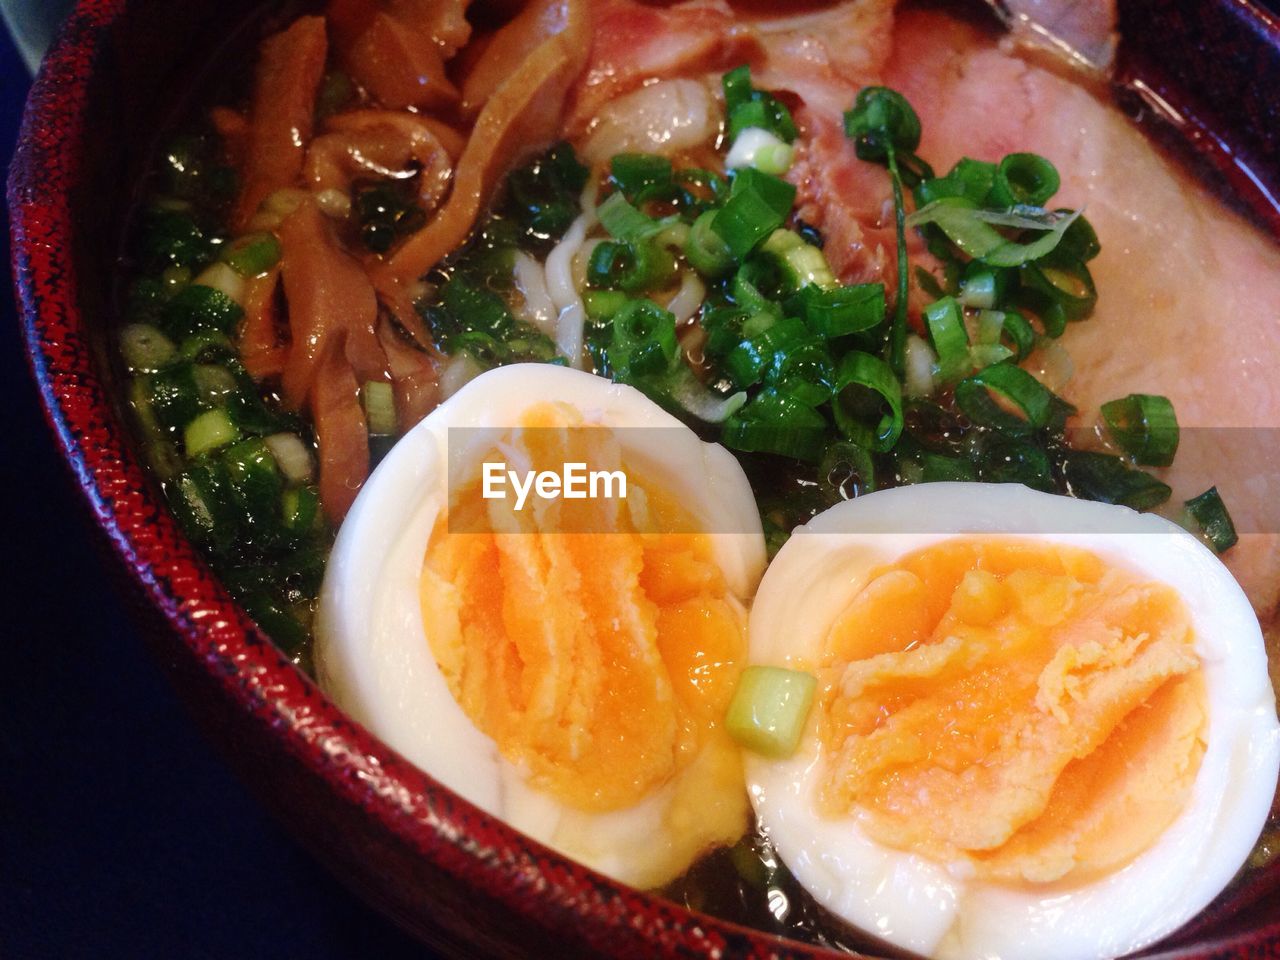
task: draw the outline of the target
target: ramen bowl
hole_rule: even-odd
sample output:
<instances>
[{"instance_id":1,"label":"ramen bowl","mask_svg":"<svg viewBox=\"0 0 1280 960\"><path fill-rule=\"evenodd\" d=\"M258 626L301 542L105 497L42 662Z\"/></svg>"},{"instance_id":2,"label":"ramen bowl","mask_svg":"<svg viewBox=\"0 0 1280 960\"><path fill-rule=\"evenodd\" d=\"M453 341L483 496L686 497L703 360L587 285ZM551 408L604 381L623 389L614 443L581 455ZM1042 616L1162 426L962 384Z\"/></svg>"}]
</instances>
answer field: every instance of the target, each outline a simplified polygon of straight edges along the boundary
<instances>
[{"instance_id":1,"label":"ramen bowl","mask_svg":"<svg viewBox=\"0 0 1280 960\"><path fill-rule=\"evenodd\" d=\"M248 20L249 0L179 3L156 0L82 0L62 29L33 86L8 184L14 276L29 357L54 439L78 485L110 570L132 602L140 626L192 713L228 762L326 868L397 923L449 955L531 957L833 957L843 955L691 912L668 900L617 884L532 841L435 782L342 713L234 602L176 523L155 480L145 469L128 422L120 369L109 347L121 235L155 140L203 81L191 64L236 65L237 47L226 26ZM1162 113L1152 132L1276 233L1280 215L1265 197L1280 188L1280 93L1258 78L1280 75L1280 28L1260 10L1235 0L1217 0L1175 11L1151 0L1122 1L1116 94L1128 106ZM1279 863L1254 875L1153 952L1178 957L1259 957L1280 954Z\"/></svg>"}]
</instances>

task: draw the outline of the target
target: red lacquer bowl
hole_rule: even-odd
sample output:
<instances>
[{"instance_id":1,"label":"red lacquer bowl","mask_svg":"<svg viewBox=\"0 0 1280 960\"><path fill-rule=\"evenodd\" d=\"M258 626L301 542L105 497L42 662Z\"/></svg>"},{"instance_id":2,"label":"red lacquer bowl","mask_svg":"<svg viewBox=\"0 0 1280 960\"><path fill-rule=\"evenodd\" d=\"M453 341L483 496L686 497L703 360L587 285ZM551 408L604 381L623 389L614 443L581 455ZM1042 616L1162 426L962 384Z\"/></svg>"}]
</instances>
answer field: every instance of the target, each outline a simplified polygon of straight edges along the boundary
<instances>
[{"instance_id":1,"label":"red lacquer bowl","mask_svg":"<svg viewBox=\"0 0 1280 960\"><path fill-rule=\"evenodd\" d=\"M123 187L137 183L152 140L200 82L190 65L210 63L212 44L249 13L253 0L178 3L155 0L81 0L33 87L8 185L14 271L30 358L50 424L155 649L203 727L259 795L329 868L369 901L431 944L457 956L798 957L841 956L688 912L672 903L619 886L526 839L438 785L345 716L278 651L231 599L175 524L155 484L142 467L126 422L108 345L117 243L130 200ZM1245 0L1205 0L1193 11L1156 0L1122 0L1121 99L1170 105L1183 120L1167 129L1169 139L1280 234L1280 217L1264 196L1280 184L1280 28ZM1165 945L1162 957L1280 957L1280 870L1257 872L1249 884ZM230 54L214 59L217 71L238 66Z\"/></svg>"}]
</instances>

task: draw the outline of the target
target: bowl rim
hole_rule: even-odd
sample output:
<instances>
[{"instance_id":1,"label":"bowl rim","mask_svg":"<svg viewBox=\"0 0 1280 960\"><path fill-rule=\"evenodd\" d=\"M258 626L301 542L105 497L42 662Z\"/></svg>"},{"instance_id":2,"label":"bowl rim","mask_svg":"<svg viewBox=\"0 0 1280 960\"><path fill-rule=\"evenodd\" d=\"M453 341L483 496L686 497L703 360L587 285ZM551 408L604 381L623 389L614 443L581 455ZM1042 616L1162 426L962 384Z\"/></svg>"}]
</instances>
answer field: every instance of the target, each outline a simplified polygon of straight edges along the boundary
<instances>
[{"instance_id":1,"label":"bowl rim","mask_svg":"<svg viewBox=\"0 0 1280 960\"><path fill-rule=\"evenodd\" d=\"M131 0L79 0L48 53L29 92L7 185L13 279L27 357L49 429L99 532L106 535L112 563L165 620L167 636L257 728L262 740L293 756L356 816L372 818L397 841L466 886L488 896L558 936L576 935L580 946L603 955L847 958L848 954L792 940L691 911L671 901L618 884L545 847L470 804L403 759L338 708L312 680L282 654L230 596L180 530L137 455L131 428L121 418L85 332L89 327L79 305L72 189L82 171L87 109L105 39ZM1207 957L1280 946L1280 921L1156 955L1169 958ZM485 826L479 841L472 832L477 821Z\"/></svg>"}]
</instances>

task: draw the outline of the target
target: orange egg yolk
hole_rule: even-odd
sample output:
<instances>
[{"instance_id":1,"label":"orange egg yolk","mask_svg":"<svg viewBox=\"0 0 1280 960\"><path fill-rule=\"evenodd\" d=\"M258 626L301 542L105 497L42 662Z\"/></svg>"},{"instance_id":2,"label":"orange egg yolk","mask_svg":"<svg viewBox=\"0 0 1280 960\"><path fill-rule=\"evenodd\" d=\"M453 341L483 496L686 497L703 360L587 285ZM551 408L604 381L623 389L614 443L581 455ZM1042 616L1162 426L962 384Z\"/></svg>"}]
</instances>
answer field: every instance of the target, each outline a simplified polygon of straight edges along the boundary
<instances>
[{"instance_id":1,"label":"orange egg yolk","mask_svg":"<svg viewBox=\"0 0 1280 960\"><path fill-rule=\"evenodd\" d=\"M710 538L697 532L676 501L626 468L616 434L604 427L584 427L579 414L559 403L531 407L502 445L504 459L559 472L565 462L584 462L592 469L623 467L628 476L628 499L543 502L516 511L510 500L483 499L479 479L451 490L449 522L439 522L428 544L420 581L420 598L432 652L458 704L532 784L578 810L601 812L629 807L681 774L712 744L719 749L720 761L699 766L707 792L727 788L732 794L721 839L731 843L746 825L740 762L720 724L746 656L745 615L714 559ZM630 505L643 500L643 521ZM702 804L715 802L702 790Z\"/></svg>"},{"instance_id":2,"label":"orange egg yolk","mask_svg":"<svg viewBox=\"0 0 1280 960\"><path fill-rule=\"evenodd\" d=\"M1109 565L1090 551L1041 542L994 538L949 540L920 550L874 572L828 633L822 674L819 727L825 762L820 802L831 816L856 812L869 835L880 843L954 865L967 862L976 876L1003 882L1086 880L1120 868L1153 843L1186 804L1202 758L1207 721L1204 677L1186 610L1174 589Z\"/></svg>"}]
</instances>

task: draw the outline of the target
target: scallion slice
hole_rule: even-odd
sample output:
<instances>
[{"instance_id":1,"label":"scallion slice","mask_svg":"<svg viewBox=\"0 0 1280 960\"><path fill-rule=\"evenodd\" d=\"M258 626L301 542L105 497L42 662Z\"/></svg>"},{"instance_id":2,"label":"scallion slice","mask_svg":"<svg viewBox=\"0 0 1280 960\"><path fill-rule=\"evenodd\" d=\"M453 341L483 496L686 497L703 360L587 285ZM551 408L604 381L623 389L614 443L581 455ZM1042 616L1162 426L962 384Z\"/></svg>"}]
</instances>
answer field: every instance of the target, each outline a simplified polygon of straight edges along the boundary
<instances>
[{"instance_id":1,"label":"scallion slice","mask_svg":"<svg viewBox=\"0 0 1280 960\"><path fill-rule=\"evenodd\" d=\"M1010 287L1010 276L1008 271L988 266L980 261L971 261L967 266L961 278L958 299L964 306L991 309L1003 303Z\"/></svg>"},{"instance_id":2,"label":"scallion slice","mask_svg":"<svg viewBox=\"0 0 1280 960\"><path fill-rule=\"evenodd\" d=\"M957 300L952 297L947 297L925 307L924 318L938 360L939 376L942 382L948 385L968 374L970 365L970 346L964 323L963 313Z\"/></svg>"},{"instance_id":3,"label":"scallion slice","mask_svg":"<svg viewBox=\"0 0 1280 960\"><path fill-rule=\"evenodd\" d=\"M1020 362L1026 358L1034 348L1036 336L1034 328L1022 313L1012 310L1004 310L1003 315L1003 334L1012 344L1014 362Z\"/></svg>"},{"instance_id":4,"label":"scallion slice","mask_svg":"<svg viewBox=\"0 0 1280 960\"><path fill-rule=\"evenodd\" d=\"M174 358L176 351L174 343L159 330L150 324L140 323L133 323L125 326L120 333L121 348L126 363L132 371L154 372L162 368Z\"/></svg>"},{"instance_id":5,"label":"scallion slice","mask_svg":"<svg viewBox=\"0 0 1280 960\"><path fill-rule=\"evenodd\" d=\"M942 197L963 197L979 205L985 203L994 181L996 164L962 157L945 176L922 181L916 188L917 206L922 207Z\"/></svg>"},{"instance_id":6,"label":"scallion slice","mask_svg":"<svg viewBox=\"0 0 1280 960\"><path fill-rule=\"evenodd\" d=\"M818 680L811 674L779 667L752 665L743 670L728 708L725 719L726 731L744 748L775 759L784 759L794 754L802 737L815 695Z\"/></svg>"},{"instance_id":7,"label":"scallion slice","mask_svg":"<svg viewBox=\"0 0 1280 960\"><path fill-rule=\"evenodd\" d=\"M1014 153L1004 157L997 167L987 202L995 206L1010 207L1017 205L1043 206L1059 190L1060 178L1055 166L1043 156L1031 153Z\"/></svg>"},{"instance_id":8,"label":"scallion slice","mask_svg":"<svg viewBox=\"0 0 1280 960\"><path fill-rule=\"evenodd\" d=\"M794 157L794 148L769 130L756 127L751 127L741 131L737 136L725 160L726 169L752 167L765 173L779 175L786 173L791 167Z\"/></svg>"},{"instance_id":9,"label":"scallion slice","mask_svg":"<svg viewBox=\"0 0 1280 960\"><path fill-rule=\"evenodd\" d=\"M1167 466L1172 463L1179 443L1180 433L1173 405L1167 397L1159 395L1132 394L1126 397L1104 403L1100 409L1110 433L1123 450L1132 456L1137 463L1152 466Z\"/></svg>"},{"instance_id":10,"label":"scallion slice","mask_svg":"<svg viewBox=\"0 0 1280 960\"><path fill-rule=\"evenodd\" d=\"M611 173L612 179L622 193L633 199L649 188L671 184L673 175L673 168L670 159L656 154L634 153L616 154L611 160Z\"/></svg>"},{"instance_id":11,"label":"scallion slice","mask_svg":"<svg viewBox=\"0 0 1280 960\"><path fill-rule=\"evenodd\" d=\"M1203 534L1215 552L1222 553L1238 542L1238 533L1215 485L1197 497L1187 501L1185 505L1190 516L1195 520Z\"/></svg>"},{"instance_id":12,"label":"scallion slice","mask_svg":"<svg viewBox=\"0 0 1280 960\"><path fill-rule=\"evenodd\" d=\"M311 453L307 446L297 434L289 432L282 432L265 437L265 442L281 471L291 483L309 482L313 474L313 462Z\"/></svg>"},{"instance_id":13,"label":"scallion slice","mask_svg":"<svg viewBox=\"0 0 1280 960\"><path fill-rule=\"evenodd\" d=\"M982 210L969 200L959 197L947 197L932 202L907 217L907 226L919 227L931 224L938 226L962 252L991 266L1014 267L1045 256L1053 250L1080 213L1045 214L1035 221L1020 215L1015 218ZM995 229L995 225L1011 226L1014 219L1025 228L1043 231L1041 236L1027 243L1008 239Z\"/></svg>"},{"instance_id":14,"label":"scallion slice","mask_svg":"<svg viewBox=\"0 0 1280 960\"><path fill-rule=\"evenodd\" d=\"M627 382L665 372L678 355L679 343L676 335L674 315L647 299L629 301L614 316L612 326L612 343L608 356L619 380Z\"/></svg>"},{"instance_id":15,"label":"scallion slice","mask_svg":"<svg viewBox=\"0 0 1280 960\"><path fill-rule=\"evenodd\" d=\"M588 317L593 320L610 320L628 301L627 294L621 291L605 289L607 290L589 290L583 296L584 306Z\"/></svg>"},{"instance_id":16,"label":"scallion slice","mask_svg":"<svg viewBox=\"0 0 1280 960\"><path fill-rule=\"evenodd\" d=\"M663 224L646 216L628 201L621 191L609 196L597 209L597 215L601 224L610 235L621 240L633 242L645 239L661 231Z\"/></svg>"},{"instance_id":17,"label":"scallion slice","mask_svg":"<svg viewBox=\"0 0 1280 960\"><path fill-rule=\"evenodd\" d=\"M815 333L829 339L870 330L884 323L887 309L884 285L879 283L836 287L825 290L806 288L802 290L800 300L805 320Z\"/></svg>"},{"instance_id":18,"label":"scallion slice","mask_svg":"<svg viewBox=\"0 0 1280 960\"><path fill-rule=\"evenodd\" d=\"M767 387L747 404L725 420L721 442L726 446L740 451L769 453L814 463L820 458L826 445L828 424L825 418L811 407L794 398Z\"/></svg>"},{"instance_id":19,"label":"scallion slice","mask_svg":"<svg viewBox=\"0 0 1280 960\"><path fill-rule=\"evenodd\" d=\"M1061 466L1062 479L1072 495L1085 499L1124 505L1139 511L1150 509L1167 501L1172 492L1170 487L1143 471L1129 468L1120 457L1091 451L1071 451L1064 459Z\"/></svg>"},{"instance_id":20,"label":"scallion slice","mask_svg":"<svg viewBox=\"0 0 1280 960\"><path fill-rule=\"evenodd\" d=\"M796 189L793 184L751 168L735 171L729 199L712 220L712 228L723 240L735 257L742 259L775 230L783 225L790 213L795 199Z\"/></svg>"},{"instance_id":21,"label":"scallion slice","mask_svg":"<svg viewBox=\"0 0 1280 960\"><path fill-rule=\"evenodd\" d=\"M794 231L779 228L771 234L761 247L761 252L775 256L793 291L812 285L824 290L832 288L836 285L835 277L821 249L807 243Z\"/></svg>"},{"instance_id":22,"label":"scallion slice","mask_svg":"<svg viewBox=\"0 0 1280 960\"><path fill-rule=\"evenodd\" d=\"M232 421L226 409L220 407L198 415L186 425L183 433L184 447L187 457L194 458L238 440L241 434Z\"/></svg>"},{"instance_id":23,"label":"scallion slice","mask_svg":"<svg viewBox=\"0 0 1280 960\"><path fill-rule=\"evenodd\" d=\"M1016 365L1006 362L989 366L957 384L955 390L956 403L969 419L980 426L988 426L1012 435L1023 435L1042 428L1048 423L1052 410L1053 394L1029 373ZM993 393L1003 401L1003 405L992 398Z\"/></svg>"},{"instance_id":24,"label":"scallion slice","mask_svg":"<svg viewBox=\"0 0 1280 960\"><path fill-rule=\"evenodd\" d=\"M685 255L690 264L702 275L709 279L717 279L729 274L734 269L734 257L728 245L712 227L718 211L709 210L704 212L694 221L684 248Z\"/></svg>"},{"instance_id":25,"label":"scallion slice","mask_svg":"<svg viewBox=\"0 0 1280 960\"><path fill-rule=\"evenodd\" d=\"M394 435L397 431L397 420L393 387L390 383L383 381L367 381L360 391L369 433L373 435Z\"/></svg>"},{"instance_id":26,"label":"scallion slice","mask_svg":"<svg viewBox=\"0 0 1280 960\"><path fill-rule=\"evenodd\" d=\"M836 377L833 410L837 426L845 436L862 447L880 452L891 449L902 432L904 422L902 404L901 384L889 365L875 356L859 351L850 351L840 361Z\"/></svg>"},{"instance_id":27,"label":"scallion slice","mask_svg":"<svg viewBox=\"0 0 1280 960\"><path fill-rule=\"evenodd\" d=\"M282 248L277 238L268 232L245 235L237 239L226 247L220 258L243 278L260 277L278 263L282 254Z\"/></svg>"}]
</instances>

